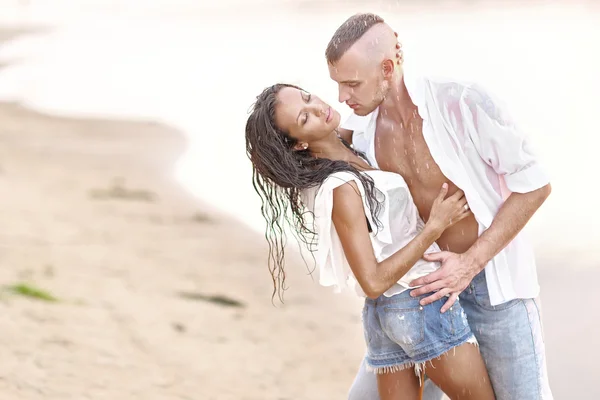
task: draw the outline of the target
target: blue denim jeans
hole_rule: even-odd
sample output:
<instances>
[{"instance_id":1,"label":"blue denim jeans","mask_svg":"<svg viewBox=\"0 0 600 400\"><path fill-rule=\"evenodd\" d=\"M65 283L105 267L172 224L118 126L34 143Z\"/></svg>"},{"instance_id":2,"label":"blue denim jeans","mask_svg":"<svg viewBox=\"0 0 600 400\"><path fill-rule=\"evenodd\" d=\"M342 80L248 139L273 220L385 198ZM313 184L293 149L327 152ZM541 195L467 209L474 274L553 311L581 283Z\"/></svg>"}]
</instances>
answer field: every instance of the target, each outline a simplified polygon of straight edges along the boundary
<instances>
[{"instance_id":1,"label":"blue denim jeans","mask_svg":"<svg viewBox=\"0 0 600 400\"><path fill-rule=\"evenodd\" d=\"M496 396L497 400L548 400L553 398L550 389L547 374L539 299L516 299L497 306L491 306L485 276L483 271L473 279L469 286L460 296L460 303L466 314L470 326L479 344L481 353L485 361ZM364 360L348 395L348 400L379 400L375 373L368 372ZM438 400L443 398L443 394L431 381L426 380L424 400Z\"/></svg>"}]
</instances>

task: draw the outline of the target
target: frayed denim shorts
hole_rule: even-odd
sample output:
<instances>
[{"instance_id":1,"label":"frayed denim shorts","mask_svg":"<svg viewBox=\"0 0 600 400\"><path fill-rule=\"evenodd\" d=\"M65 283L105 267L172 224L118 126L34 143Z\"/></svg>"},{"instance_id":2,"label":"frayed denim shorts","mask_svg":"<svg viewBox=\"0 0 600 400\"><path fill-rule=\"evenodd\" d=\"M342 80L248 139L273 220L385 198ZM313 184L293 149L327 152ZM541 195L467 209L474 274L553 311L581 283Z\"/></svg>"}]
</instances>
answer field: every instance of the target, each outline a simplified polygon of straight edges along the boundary
<instances>
[{"instance_id":1,"label":"frayed denim shorts","mask_svg":"<svg viewBox=\"0 0 600 400\"><path fill-rule=\"evenodd\" d=\"M412 298L409 289L391 297L387 297L383 295L376 299L366 298L363 313L363 321L365 338L367 345L367 354L366 359L368 369L377 373L395 372L408 367L415 367L420 370L424 363L440 356L455 347L467 342L476 343L474 336L469 327L466 316L458 301L443 314L439 311L449 298L445 297L425 306L420 306L419 301L433 293Z\"/></svg>"}]
</instances>

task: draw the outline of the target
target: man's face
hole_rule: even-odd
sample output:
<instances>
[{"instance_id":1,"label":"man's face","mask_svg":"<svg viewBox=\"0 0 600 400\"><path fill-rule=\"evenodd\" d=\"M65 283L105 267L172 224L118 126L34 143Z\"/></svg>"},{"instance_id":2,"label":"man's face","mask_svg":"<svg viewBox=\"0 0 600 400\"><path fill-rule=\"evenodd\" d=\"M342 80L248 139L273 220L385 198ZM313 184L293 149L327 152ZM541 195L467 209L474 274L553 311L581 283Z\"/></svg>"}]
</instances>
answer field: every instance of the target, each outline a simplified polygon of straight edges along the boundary
<instances>
[{"instance_id":1,"label":"man's face","mask_svg":"<svg viewBox=\"0 0 600 400\"><path fill-rule=\"evenodd\" d=\"M356 49L350 48L338 62L328 65L331 78L338 83L339 101L344 102L353 109L355 114L362 116L367 115L376 109L382 102L389 87L388 81L384 79L382 65L374 61L369 59L367 55L360 54Z\"/></svg>"}]
</instances>

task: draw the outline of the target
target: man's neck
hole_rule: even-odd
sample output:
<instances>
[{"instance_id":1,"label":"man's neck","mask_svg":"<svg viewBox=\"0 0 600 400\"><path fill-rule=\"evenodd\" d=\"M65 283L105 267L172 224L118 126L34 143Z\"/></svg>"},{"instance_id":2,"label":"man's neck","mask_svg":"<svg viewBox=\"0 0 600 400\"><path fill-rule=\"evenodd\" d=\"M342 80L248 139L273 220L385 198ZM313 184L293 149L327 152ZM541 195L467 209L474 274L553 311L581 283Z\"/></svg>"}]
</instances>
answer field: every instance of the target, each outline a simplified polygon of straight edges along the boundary
<instances>
[{"instance_id":1,"label":"man's neck","mask_svg":"<svg viewBox=\"0 0 600 400\"><path fill-rule=\"evenodd\" d=\"M417 107L412 100L404 81L404 76L402 75L391 83L392 86L379 107L379 118L382 118L395 121L405 126L417 116Z\"/></svg>"}]
</instances>

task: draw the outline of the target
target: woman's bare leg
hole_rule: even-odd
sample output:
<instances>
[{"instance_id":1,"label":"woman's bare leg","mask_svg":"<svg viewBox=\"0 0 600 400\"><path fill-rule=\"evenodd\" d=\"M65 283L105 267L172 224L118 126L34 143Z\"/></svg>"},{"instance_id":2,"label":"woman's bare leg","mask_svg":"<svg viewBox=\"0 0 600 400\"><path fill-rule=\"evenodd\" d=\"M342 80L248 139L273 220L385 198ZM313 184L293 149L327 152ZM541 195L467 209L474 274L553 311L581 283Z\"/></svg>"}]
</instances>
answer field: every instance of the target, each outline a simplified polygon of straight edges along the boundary
<instances>
[{"instance_id":1,"label":"woman's bare leg","mask_svg":"<svg viewBox=\"0 0 600 400\"><path fill-rule=\"evenodd\" d=\"M410 367L400 371L388 373L378 374L377 377L378 388L380 400L417 400L419 397L419 380L415 373L414 368Z\"/></svg>"},{"instance_id":2,"label":"woman's bare leg","mask_svg":"<svg viewBox=\"0 0 600 400\"><path fill-rule=\"evenodd\" d=\"M464 344L456 347L444 354L439 358L426 363L425 372L429 378L449 396L453 400L494 400L495 398L485 365L477 347L469 342Z\"/></svg>"}]
</instances>

